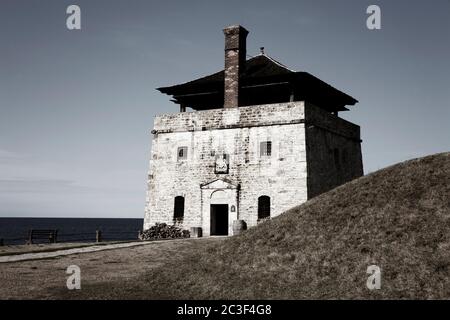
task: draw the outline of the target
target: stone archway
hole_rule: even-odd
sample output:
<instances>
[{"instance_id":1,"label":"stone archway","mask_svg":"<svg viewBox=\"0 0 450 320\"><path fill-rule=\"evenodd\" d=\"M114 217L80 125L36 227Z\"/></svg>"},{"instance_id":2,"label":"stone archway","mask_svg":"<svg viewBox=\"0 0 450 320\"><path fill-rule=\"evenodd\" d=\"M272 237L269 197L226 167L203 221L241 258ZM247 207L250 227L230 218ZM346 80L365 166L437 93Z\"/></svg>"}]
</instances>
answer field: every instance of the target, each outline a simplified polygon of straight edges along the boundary
<instances>
[{"instance_id":1,"label":"stone archway","mask_svg":"<svg viewBox=\"0 0 450 320\"><path fill-rule=\"evenodd\" d=\"M201 185L202 199L202 230L204 235L208 236L216 234L227 235L233 235L232 222L238 218L238 198L239 186L226 180L218 179L205 184Z\"/></svg>"}]
</instances>

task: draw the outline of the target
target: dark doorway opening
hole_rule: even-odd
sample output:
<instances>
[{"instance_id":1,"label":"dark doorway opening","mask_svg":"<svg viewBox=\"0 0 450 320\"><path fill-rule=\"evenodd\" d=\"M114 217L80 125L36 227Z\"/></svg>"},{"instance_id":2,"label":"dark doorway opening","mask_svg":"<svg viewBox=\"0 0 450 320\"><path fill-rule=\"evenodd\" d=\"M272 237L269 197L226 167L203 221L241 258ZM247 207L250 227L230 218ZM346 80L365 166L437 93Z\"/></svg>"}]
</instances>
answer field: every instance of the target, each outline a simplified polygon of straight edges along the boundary
<instances>
[{"instance_id":1,"label":"dark doorway opening","mask_svg":"<svg viewBox=\"0 0 450 320\"><path fill-rule=\"evenodd\" d=\"M213 235L228 235L228 205L226 204L215 204L211 205L211 230L210 234Z\"/></svg>"}]
</instances>

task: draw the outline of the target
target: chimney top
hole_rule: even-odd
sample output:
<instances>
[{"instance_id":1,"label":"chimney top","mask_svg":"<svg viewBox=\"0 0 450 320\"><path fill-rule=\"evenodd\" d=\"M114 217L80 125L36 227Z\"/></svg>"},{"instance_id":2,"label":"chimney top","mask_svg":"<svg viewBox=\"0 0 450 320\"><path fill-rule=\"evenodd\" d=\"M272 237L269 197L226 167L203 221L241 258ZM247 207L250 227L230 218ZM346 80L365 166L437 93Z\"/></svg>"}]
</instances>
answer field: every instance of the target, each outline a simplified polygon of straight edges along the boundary
<instances>
[{"instance_id":1,"label":"chimney top","mask_svg":"<svg viewBox=\"0 0 450 320\"><path fill-rule=\"evenodd\" d=\"M245 47L245 40L249 32L243 27L240 25L233 25L225 28L223 30L227 40L225 44L225 50L229 50L238 49L241 47Z\"/></svg>"},{"instance_id":2,"label":"chimney top","mask_svg":"<svg viewBox=\"0 0 450 320\"><path fill-rule=\"evenodd\" d=\"M232 25L228 26L223 29L225 33L226 31L233 32L237 32L242 31L248 33L248 32L243 26L239 25Z\"/></svg>"},{"instance_id":3,"label":"chimney top","mask_svg":"<svg viewBox=\"0 0 450 320\"><path fill-rule=\"evenodd\" d=\"M224 108L239 107L240 76L245 71L246 55L246 39L248 32L245 28L239 25L233 25L225 28L223 30L225 37L225 57L224 80Z\"/></svg>"}]
</instances>

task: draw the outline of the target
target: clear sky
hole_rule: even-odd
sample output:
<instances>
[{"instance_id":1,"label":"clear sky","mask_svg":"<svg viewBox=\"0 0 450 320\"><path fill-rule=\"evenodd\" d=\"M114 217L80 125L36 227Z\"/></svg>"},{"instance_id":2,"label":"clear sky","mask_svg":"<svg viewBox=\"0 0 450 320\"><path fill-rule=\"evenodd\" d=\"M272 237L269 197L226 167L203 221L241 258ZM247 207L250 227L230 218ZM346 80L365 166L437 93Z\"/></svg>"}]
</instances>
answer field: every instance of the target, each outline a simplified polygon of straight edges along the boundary
<instances>
[{"instance_id":1,"label":"clear sky","mask_svg":"<svg viewBox=\"0 0 450 320\"><path fill-rule=\"evenodd\" d=\"M175 105L153 88L183 82L223 69L223 26L240 23L249 30L248 54L255 55L263 45L267 54L295 70L309 72L359 100L358 104L341 116L361 126L365 173L411 158L450 150L450 0L416 1L315 0L275 1L194 0L162 1L124 0L40 0L0 0L0 216L95 217L143 217L153 115L158 113L178 111ZM74 3L81 7L82 31L69 31L66 27L66 7ZM371 3L381 6L381 30L368 30L366 9Z\"/></svg>"}]
</instances>

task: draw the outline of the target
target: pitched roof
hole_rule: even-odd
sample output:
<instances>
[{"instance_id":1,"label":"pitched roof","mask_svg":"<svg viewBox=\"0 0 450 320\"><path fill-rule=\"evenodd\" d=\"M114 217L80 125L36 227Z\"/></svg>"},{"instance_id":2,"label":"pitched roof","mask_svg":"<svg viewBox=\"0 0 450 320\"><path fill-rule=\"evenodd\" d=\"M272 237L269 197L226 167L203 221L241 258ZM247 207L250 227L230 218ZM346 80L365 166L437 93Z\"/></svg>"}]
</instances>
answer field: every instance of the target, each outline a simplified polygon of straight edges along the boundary
<instances>
[{"instance_id":1,"label":"pitched roof","mask_svg":"<svg viewBox=\"0 0 450 320\"><path fill-rule=\"evenodd\" d=\"M246 61L245 69L240 79L244 104L248 105L264 103L287 102L292 91L295 93L295 100L306 100L330 111L340 111L347 110L344 105L354 105L358 101L306 72L297 72L290 69L265 54L261 54ZM202 109L222 108L223 104L224 72L223 70L213 74L181 84L168 87L157 88L160 92L173 96L175 103L185 104L197 110Z\"/></svg>"}]
</instances>

